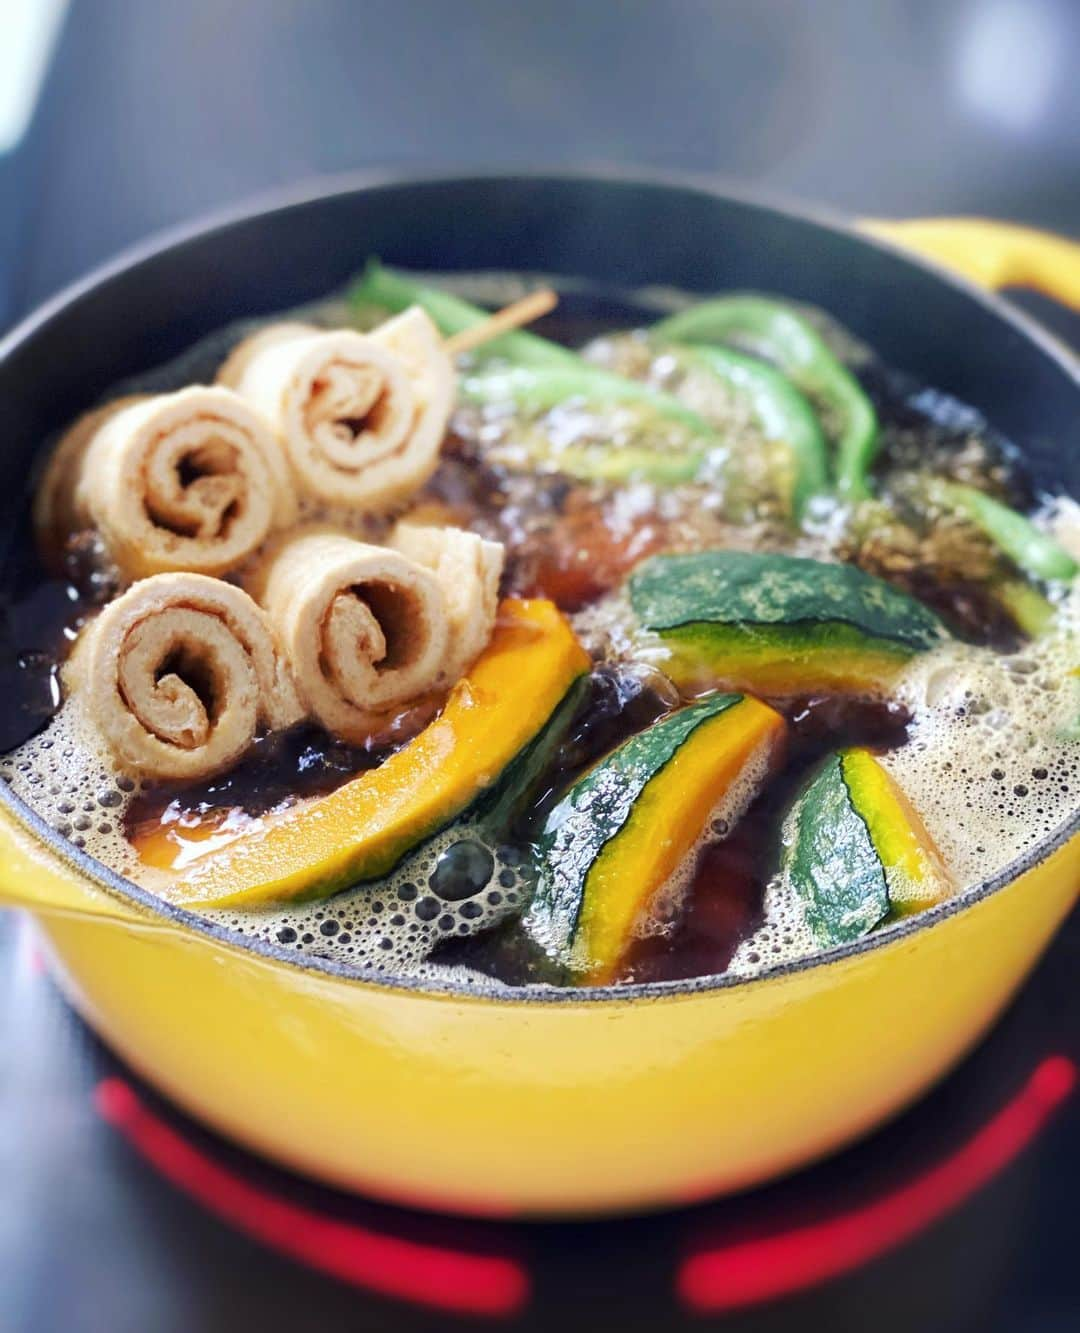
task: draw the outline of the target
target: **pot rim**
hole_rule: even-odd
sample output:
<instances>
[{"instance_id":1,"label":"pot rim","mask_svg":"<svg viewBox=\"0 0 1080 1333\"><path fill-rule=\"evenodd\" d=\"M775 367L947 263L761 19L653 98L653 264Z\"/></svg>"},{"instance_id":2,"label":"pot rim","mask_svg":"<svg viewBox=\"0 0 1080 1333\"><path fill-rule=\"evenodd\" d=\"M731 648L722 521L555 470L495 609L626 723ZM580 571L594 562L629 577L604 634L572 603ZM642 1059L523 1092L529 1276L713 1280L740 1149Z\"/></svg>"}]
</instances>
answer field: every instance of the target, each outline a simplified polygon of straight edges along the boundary
<instances>
[{"instance_id":1,"label":"pot rim","mask_svg":"<svg viewBox=\"0 0 1080 1333\"><path fill-rule=\"evenodd\" d=\"M299 184L265 191L244 201L163 230L128 247L68 285L30 312L0 342L0 371L11 354L75 302L114 277L189 242L263 215L338 196L374 189L455 182L494 186L512 179L578 183L602 182L685 190L766 209L833 232L854 243L893 254L906 263L961 291L1035 344L1080 387L1080 355L1024 311L951 270L864 231L848 218L815 205L809 207L699 173L602 166L578 169L552 168L485 170L370 168L313 178ZM871 952L930 929L977 904L1042 864L1080 833L1080 812L1003 868L933 908L904 919L878 933L744 976L718 974L677 980L583 988L492 985L490 989L450 979L395 977L374 969L296 954L284 947L257 940L168 903L121 876L70 843L0 781L0 800L16 821L38 838L62 863L95 886L176 927L299 971L320 973L336 981L380 989L489 1003L548 1004L590 1004L659 999L729 990L835 964Z\"/></svg>"}]
</instances>

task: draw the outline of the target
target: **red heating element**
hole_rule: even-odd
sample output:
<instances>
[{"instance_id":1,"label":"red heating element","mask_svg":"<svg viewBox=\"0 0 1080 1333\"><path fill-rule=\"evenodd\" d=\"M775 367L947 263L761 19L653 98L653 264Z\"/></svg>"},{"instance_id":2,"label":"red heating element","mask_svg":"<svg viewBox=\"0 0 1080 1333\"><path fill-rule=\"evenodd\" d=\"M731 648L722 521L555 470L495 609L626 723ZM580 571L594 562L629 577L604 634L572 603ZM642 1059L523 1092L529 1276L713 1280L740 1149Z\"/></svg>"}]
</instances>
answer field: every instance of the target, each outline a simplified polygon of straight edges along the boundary
<instances>
[{"instance_id":1,"label":"red heating element","mask_svg":"<svg viewBox=\"0 0 1080 1333\"><path fill-rule=\"evenodd\" d=\"M101 1080L94 1093L98 1110L161 1175L223 1221L276 1251L349 1283L386 1296L459 1313L488 1316L511 1316L525 1307L530 1295L530 1278L524 1267L512 1258L416 1243L366 1229L298 1206L266 1190L251 1185L195 1148L149 1109L126 1080L114 1077Z\"/></svg>"},{"instance_id":2,"label":"red heating element","mask_svg":"<svg viewBox=\"0 0 1080 1333\"><path fill-rule=\"evenodd\" d=\"M872 1202L828 1219L746 1241L701 1250L686 1257L675 1278L678 1295L684 1306L697 1313L716 1313L762 1303L807 1288L852 1270L904 1243L977 1192L1024 1150L1073 1091L1079 1074L1075 1062L1063 1054L1044 1058L1015 1097L957 1151L904 1186Z\"/></svg>"},{"instance_id":3,"label":"red heating element","mask_svg":"<svg viewBox=\"0 0 1080 1333\"><path fill-rule=\"evenodd\" d=\"M301 1207L249 1183L199 1150L148 1108L128 1082L114 1076L99 1083L94 1094L98 1110L161 1175L223 1221L278 1252L322 1272L384 1296L464 1314L509 1317L522 1311L530 1301L531 1283L527 1269L512 1257L417 1243L381 1233ZM676 1273L676 1292L683 1306L694 1313L715 1313L759 1304L800 1291L855 1269L902 1244L966 1201L1015 1159L1029 1145L1074 1090L1078 1080L1077 1064L1064 1054L1044 1058L1015 1097L958 1150L905 1185L865 1205L807 1225L697 1251L684 1258Z\"/></svg>"}]
</instances>

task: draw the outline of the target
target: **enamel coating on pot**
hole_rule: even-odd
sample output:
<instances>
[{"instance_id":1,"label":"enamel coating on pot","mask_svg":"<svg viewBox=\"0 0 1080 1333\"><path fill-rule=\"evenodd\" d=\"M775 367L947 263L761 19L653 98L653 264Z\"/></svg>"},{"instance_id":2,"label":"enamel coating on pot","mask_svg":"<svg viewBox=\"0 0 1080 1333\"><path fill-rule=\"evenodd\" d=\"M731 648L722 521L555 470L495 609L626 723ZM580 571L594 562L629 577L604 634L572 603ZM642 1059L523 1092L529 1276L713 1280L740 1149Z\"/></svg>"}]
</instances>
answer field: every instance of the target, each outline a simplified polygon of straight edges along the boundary
<instances>
[{"instance_id":1,"label":"enamel coating on pot","mask_svg":"<svg viewBox=\"0 0 1080 1333\"><path fill-rule=\"evenodd\" d=\"M58 979L81 1013L129 1063L185 1109L247 1146L338 1185L424 1206L492 1214L597 1212L663 1206L746 1186L816 1158L867 1130L929 1086L980 1036L1037 959L1080 891L1080 836L1012 881L907 924L897 935L751 983L675 987L657 995L484 999L355 981L256 955L97 888L88 867L68 864L8 808L0 812L0 906L28 907L37 918ZM857 329L868 322L886 359L908 368L981 405L1024 444L1038 484L1076 488L1075 460L1061 447L1075 418L1076 362L1033 324L883 247L871 252L851 231L679 182L517 177L361 183L189 233L167 248L150 247L59 298L1 344L11 441L38 441L85 406L103 384L141 367L146 355L142 331L117 324L117 311L159 309L163 358L238 311L272 310L330 289L369 247L408 267L446 263L445 215L470 216L450 266L529 263L593 276L709 287L685 256L720 253L744 286L767 280L831 308ZM889 241L922 250L987 286L1025 280L1075 302L1080 250L1066 242L966 220L962 223L874 226ZM175 294L202 288L197 319ZM881 302L879 292L903 291L904 301ZM909 303L935 316L911 322Z\"/></svg>"},{"instance_id":2,"label":"enamel coating on pot","mask_svg":"<svg viewBox=\"0 0 1080 1333\"><path fill-rule=\"evenodd\" d=\"M1080 875L1080 839L1012 883L927 928L869 949L752 983L648 998L537 1002L438 995L349 981L269 960L157 922L110 899L108 917L67 915L96 909L91 889L8 825L1 876L12 895L48 894L53 906L38 918L63 986L80 1012L131 1065L188 1111L246 1146L336 1185L429 1207L487 1214L599 1212L674 1204L755 1183L815 1158L867 1130L929 1086L983 1032L1039 955L1076 896Z\"/></svg>"}]
</instances>

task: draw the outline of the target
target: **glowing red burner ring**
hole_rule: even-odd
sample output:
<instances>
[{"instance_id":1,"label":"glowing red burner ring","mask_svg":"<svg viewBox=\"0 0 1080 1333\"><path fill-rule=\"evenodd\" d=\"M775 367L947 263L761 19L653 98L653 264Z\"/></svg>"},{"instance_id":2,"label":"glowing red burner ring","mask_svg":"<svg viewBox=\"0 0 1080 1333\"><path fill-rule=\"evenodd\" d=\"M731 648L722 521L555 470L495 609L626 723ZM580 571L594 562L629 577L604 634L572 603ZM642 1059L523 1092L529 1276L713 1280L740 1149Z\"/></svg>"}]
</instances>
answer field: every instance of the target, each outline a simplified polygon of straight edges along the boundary
<instances>
[{"instance_id":1,"label":"glowing red burner ring","mask_svg":"<svg viewBox=\"0 0 1080 1333\"><path fill-rule=\"evenodd\" d=\"M1065 1055L1044 1058L1012 1100L957 1151L904 1186L864 1206L823 1221L766 1236L693 1253L682 1262L676 1275L676 1291L682 1303L694 1312L711 1314L759 1304L808 1288L856 1268L902 1244L976 1193L1025 1149L1074 1090L1079 1075L1075 1062Z\"/></svg>"},{"instance_id":2,"label":"glowing red burner ring","mask_svg":"<svg viewBox=\"0 0 1080 1333\"><path fill-rule=\"evenodd\" d=\"M530 1300L530 1277L522 1265L510 1258L421 1244L383 1234L313 1212L248 1183L206 1156L147 1108L127 1081L113 1077L102 1080L95 1089L95 1103L103 1118L123 1134L133 1148L167 1180L234 1228L287 1256L341 1280L385 1296L458 1313L508 1317L520 1312Z\"/></svg>"},{"instance_id":3,"label":"glowing red burner ring","mask_svg":"<svg viewBox=\"0 0 1080 1333\"><path fill-rule=\"evenodd\" d=\"M382 1234L302 1208L245 1181L198 1150L145 1106L129 1082L113 1077L99 1082L94 1095L98 1110L163 1177L236 1229L295 1261L381 1295L458 1313L508 1317L521 1312L531 1298L530 1274L515 1259L422 1244ZM821 1221L745 1241L700 1250L684 1259L676 1274L676 1294L690 1312L711 1314L756 1305L803 1290L855 1269L901 1245L970 1198L1012 1162L1032 1142L1074 1090L1078 1080L1077 1064L1064 1054L1045 1057L1012 1100L957 1151L904 1186L865 1205Z\"/></svg>"}]
</instances>

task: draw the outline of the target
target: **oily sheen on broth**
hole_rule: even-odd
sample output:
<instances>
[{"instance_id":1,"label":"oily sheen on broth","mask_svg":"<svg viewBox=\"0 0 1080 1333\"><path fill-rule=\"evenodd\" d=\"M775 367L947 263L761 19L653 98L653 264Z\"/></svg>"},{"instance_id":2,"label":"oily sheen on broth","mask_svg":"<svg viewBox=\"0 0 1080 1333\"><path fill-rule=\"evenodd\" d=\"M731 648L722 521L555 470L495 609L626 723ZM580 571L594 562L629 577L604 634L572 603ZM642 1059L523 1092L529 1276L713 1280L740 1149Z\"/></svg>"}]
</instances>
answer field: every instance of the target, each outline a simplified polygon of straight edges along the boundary
<instances>
[{"instance_id":1,"label":"oily sheen on broth","mask_svg":"<svg viewBox=\"0 0 1080 1333\"><path fill-rule=\"evenodd\" d=\"M444 970L427 962L436 944L450 936L476 935L518 912L530 889L522 857L513 848L487 845L478 831L461 822L439 834L379 884L360 886L327 902L275 907L261 912L207 911L206 917L238 934L279 948L285 947L367 970L395 975L440 976ZM144 866L125 834L125 814L143 787L115 767L75 708L63 708L46 728L0 762L0 776L49 824L78 847L120 875L143 884L169 902L171 878ZM490 862L469 881L478 855Z\"/></svg>"},{"instance_id":2,"label":"oily sheen on broth","mask_svg":"<svg viewBox=\"0 0 1080 1333\"><path fill-rule=\"evenodd\" d=\"M390 977L452 978L481 986L561 982L537 949L514 933L536 887L529 845L558 794L620 742L682 702L662 671L666 654L635 628L620 575L596 592L606 558L633 564L634 551L720 547L832 560L846 556L837 502L821 499L800 532L786 530L758 491L776 453L737 395L725 408L694 383L688 397L695 410L726 413L728 467L711 491L629 481L605 493L544 470L522 477L519 466L532 436L516 433L512 416L463 406L454 417L442 464L418 502L508 548L504 593L545 596L558 578L578 579L562 602L595 667L584 701L554 759L508 836L498 841L467 815L423 841L388 874L323 900L252 908L198 909L203 916L254 942ZM903 550L907 565L883 566L890 577L922 594L964 633L912 658L884 693L857 701L829 700L819 692L777 703L790 727L786 767L770 778L764 760L748 768L720 800L691 852L638 918L622 980L660 981L721 970L746 977L816 951L802 904L776 862L784 805L815 763L836 744L867 744L919 814L959 893L1003 870L1073 818L1080 807L1080 592L1056 595L1053 623L1034 646L990 613L975 582L951 574L920 582L919 550ZM257 766L220 797L158 786L119 767L73 695L37 733L0 759L0 777L55 830L102 864L170 902L175 896L175 874L141 855L132 820L195 825L209 810L238 812L204 831L213 847L282 819L395 751L427 717L402 722L402 733L350 758L333 778L333 738L314 735L297 763L293 795L286 770L267 791ZM970 456L970 471L1012 486L1009 453L973 412L890 375L818 315L813 317L872 384L898 489L923 458ZM594 364L623 373L650 373L648 344L608 333L603 294L576 294L562 331L575 346L595 335L587 355ZM207 380L239 335L226 330L122 392L159 392ZM579 571L557 549L567 506L580 505L580 530L592 523L591 505L604 515L606 549ZM572 403L553 418L552 431L571 450L607 430L627 430L623 416L584 412ZM301 517L380 543L392 520L307 500ZM495 305L521 293L519 280L488 274L458 287ZM709 916L710 903L737 882L746 901L718 926ZM309 325L333 327L345 321L341 303L328 303L300 315ZM648 293L644 305L661 313L688 304L678 293ZM321 788L300 771L304 764L330 772ZM651 370L666 384L678 381L659 357ZM95 610L84 586L74 605L81 616ZM193 841L180 856L199 854Z\"/></svg>"}]
</instances>

